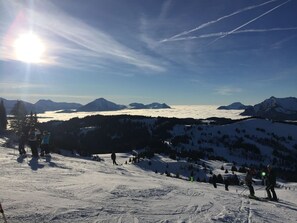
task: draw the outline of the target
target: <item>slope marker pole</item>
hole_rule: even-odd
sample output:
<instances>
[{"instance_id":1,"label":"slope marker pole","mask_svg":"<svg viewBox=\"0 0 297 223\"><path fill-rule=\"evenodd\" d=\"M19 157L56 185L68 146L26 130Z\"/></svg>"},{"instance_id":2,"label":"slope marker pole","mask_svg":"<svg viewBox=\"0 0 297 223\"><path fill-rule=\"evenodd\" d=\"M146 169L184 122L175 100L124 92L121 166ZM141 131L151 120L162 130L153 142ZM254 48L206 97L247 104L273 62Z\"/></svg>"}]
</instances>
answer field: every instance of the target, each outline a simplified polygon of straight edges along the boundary
<instances>
[{"instance_id":1,"label":"slope marker pole","mask_svg":"<svg viewBox=\"0 0 297 223\"><path fill-rule=\"evenodd\" d=\"M3 217L4 221L4 223L7 223L6 217L4 213L4 211L0 202L0 211Z\"/></svg>"}]
</instances>

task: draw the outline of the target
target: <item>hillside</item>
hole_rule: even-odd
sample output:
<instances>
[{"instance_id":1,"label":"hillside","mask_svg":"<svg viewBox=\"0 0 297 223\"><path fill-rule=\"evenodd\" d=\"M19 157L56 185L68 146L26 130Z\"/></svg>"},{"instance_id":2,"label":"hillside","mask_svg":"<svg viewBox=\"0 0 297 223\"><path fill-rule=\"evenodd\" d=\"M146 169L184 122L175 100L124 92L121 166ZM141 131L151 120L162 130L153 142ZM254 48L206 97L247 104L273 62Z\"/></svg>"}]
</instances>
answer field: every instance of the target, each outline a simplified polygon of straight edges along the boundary
<instances>
[{"instance_id":1,"label":"hillside","mask_svg":"<svg viewBox=\"0 0 297 223\"><path fill-rule=\"evenodd\" d=\"M180 157L192 160L205 159L214 159L237 163L239 165L250 166L254 165L261 168L269 163L277 167L279 172L288 180L297 181L297 125L290 123L273 122L268 120L251 118L242 120L233 120L221 118L211 118L206 120L163 118L157 118L138 116L130 116L126 115L116 116L99 116L91 116L80 119L76 118L63 122L59 121L57 122L41 123L38 127L42 130L46 130L52 132L52 145L54 149L63 148L69 150L75 150L82 154L107 153L113 150L117 152L130 152L134 149L146 148L154 153L161 153L166 154L176 159Z\"/></svg>"},{"instance_id":2,"label":"hillside","mask_svg":"<svg viewBox=\"0 0 297 223\"><path fill-rule=\"evenodd\" d=\"M125 164L118 166L113 166L108 154L99 156L105 160L98 162L76 157L67 157L52 153L52 158L40 159L36 162L31 162L30 158L21 159L17 157L15 149L0 147L1 174L0 195L1 203L8 221L16 223L49 222L63 223L86 222L200 222L269 222L289 223L295 222L297 215L297 184L283 184L286 188L290 187L290 190L283 189L275 189L281 199L279 203L251 200L239 194L245 189L241 186L230 186L229 191L225 191L223 186L219 184L217 189L213 188L211 184L178 179L159 174L164 171L166 163L175 161L159 156L153 158L155 169L158 165L158 174L145 168L149 166L147 160L140 161L139 165ZM118 163L124 163L128 158L129 154L118 154ZM256 195L261 196L265 195L262 186L256 186ZM222 165L222 163L207 163L210 167L215 168L215 164ZM248 194L245 190L243 194Z\"/></svg>"}]
</instances>

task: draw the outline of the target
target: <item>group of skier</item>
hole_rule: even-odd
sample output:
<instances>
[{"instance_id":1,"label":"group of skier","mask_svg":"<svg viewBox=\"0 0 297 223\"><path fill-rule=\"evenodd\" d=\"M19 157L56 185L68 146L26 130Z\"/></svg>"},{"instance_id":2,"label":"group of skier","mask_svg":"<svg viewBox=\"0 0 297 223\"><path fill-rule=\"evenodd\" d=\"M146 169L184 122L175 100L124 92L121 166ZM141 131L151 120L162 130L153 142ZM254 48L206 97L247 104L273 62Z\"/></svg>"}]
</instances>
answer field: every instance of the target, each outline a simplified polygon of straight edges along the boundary
<instances>
[{"instance_id":1,"label":"group of skier","mask_svg":"<svg viewBox=\"0 0 297 223\"><path fill-rule=\"evenodd\" d=\"M278 201L278 199L274 187L275 189L276 183L276 174L273 168L269 165L268 165L266 171L262 172L262 176L265 184L267 186L265 187L267 194L267 199L270 200L274 201ZM257 199L253 185L254 182L253 177L256 173L257 172L253 169L248 169L245 178L245 183L249 190L250 195L248 197L253 198ZM212 183L215 189L216 187L217 189L217 180L218 182L217 176L213 173L212 179ZM225 185L225 189L228 190L229 182L227 177L226 179L222 180Z\"/></svg>"},{"instance_id":2,"label":"group of skier","mask_svg":"<svg viewBox=\"0 0 297 223\"><path fill-rule=\"evenodd\" d=\"M263 172L262 177L264 177L265 185L266 185L267 199L274 201L278 201L278 199L274 187L275 189L276 183L276 174L273 168L269 165L267 167L267 171L265 172ZM246 186L248 186L250 194L249 196L252 198L255 198L255 191L253 187L252 183L254 183L253 178L254 173L255 175L255 170L251 169L249 169L245 178L245 182Z\"/></svg>"},{"instance_id":3,"label":"group of skier","mask_svg":"<svg viewBox=\"0 0 297 223\"><path fill-rule=\"evenodd\" d=\"M40 156L49 155L50 151L49 147L50 133L46 131L45 130L42 134L38 129L34 128L31 128L28 134L22 133L19 138L19 154L22 155L26 155L25 145L28 144L31 150L32 156L33 157L37 158L38 156L38 148L40 148Z\"/></svg>"}]
</instances>

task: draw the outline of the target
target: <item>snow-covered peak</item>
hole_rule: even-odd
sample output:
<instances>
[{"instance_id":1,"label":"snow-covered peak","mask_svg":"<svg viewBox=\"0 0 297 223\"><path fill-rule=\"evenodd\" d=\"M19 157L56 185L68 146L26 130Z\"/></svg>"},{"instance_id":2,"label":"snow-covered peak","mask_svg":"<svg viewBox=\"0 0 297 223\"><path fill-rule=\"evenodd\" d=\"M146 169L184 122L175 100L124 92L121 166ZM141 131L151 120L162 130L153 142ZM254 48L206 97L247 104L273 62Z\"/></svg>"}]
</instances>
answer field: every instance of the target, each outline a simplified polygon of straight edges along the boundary
<instances>
[{"instance_id":1,"label":"snow-covered peak","mask_svg":"<svg viewBox=\"0 0 297 223\"><path fill-rule=\"evenodd\" d=\"M242 113L242 115L246 115L259 116L267 118L278 119L284 120L285 119L292 120L296 120L297 118L297 98L293 97L282 98L270 97L271 98L267 99L260 103L255 105L255 106L248 108Z\"/></svg>"},{"instance_id":2,"label":"snow-covered peak","mask_svg":"<svg viewBox=\"0 0 297 223\"><path fill-rule=\"evenodd\" d=\"M254 108L257 113L259 110L266 111L275 108L279 107L282 108L282 111L288 110L289 111L297 111L297 98L293 97L281 98L277 98L272 96L268 99L267 99L260 103L255 105Z\"/></svg>"}]
</instances>

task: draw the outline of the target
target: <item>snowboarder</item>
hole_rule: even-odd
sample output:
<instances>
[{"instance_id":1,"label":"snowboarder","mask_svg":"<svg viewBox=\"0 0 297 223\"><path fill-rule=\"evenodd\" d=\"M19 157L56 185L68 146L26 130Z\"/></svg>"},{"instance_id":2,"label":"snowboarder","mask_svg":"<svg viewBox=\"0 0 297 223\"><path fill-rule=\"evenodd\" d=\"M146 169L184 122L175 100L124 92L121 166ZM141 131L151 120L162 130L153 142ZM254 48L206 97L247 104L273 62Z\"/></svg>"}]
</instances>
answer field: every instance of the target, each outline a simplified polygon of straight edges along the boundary
<instances>
[{"instance_id":1,"label":"snowboarder","mask_svg":"<svg viewBox=\"0 0 297 223\"><path fill-rule=\"evenodd\" d=\"M22 133L19 139L19 143L18 150L19 148L19 153L22 157L22 155L26 155L25 146L26 141L26 137L24 133Z\"/></svg>"},{"instance_id":2,"label":"snowboarder","mask_svg":"<svg viewBox=\"0 0 297 223\"><path fill-rule=\"evenodd\" d=\"M118 165L116 162L116 156L115 152L112 152L111 156L112 162L113 160L113 165Z\"/></svg>"},{"instance_id":3,"label":"snowboarder","mask_svg":"<svg viewBox=\"0 0 297 223\"><path fill-rule=\"evenodd\" d=\"M212 181L214 188L217 188L217 176L214 174L213 173Z\"/></svg>"},{"instance_id":4,"label":"snowboarder","mask_svg":"<svg viewBox=\"0 0 297 223\"><path fill-rule=\"evenodd\" d=\"M41 151L40 156L48 155L49 153L49 145L50 133L46 131L44 131L43 134L41 144Z\"/></svg>"},{"instance_id":5,"label":"snowboarder","mask_svg":"<svg viewBox=\"0 0 297 223\"><path fill-rule=\"evenodd\" d=\"M248 187L249 188L250 196L253 197L255 196L255 192L253 187L252 184L254 182L252 178L253 176L254 171L250 169L248 171L247 169L247 174L245 178L245 183Z\"/></svg>"},{"instance_id":6,"label":"snowboarder","mask_svg":"<svg viewBox=\"0 0 297 223\"><path fill-rule=\"evenodd\" d=\"M276 184L276 174L274 170L269 164L267 167L266 188L266 189L268 197L269 200L278 201L277 195L276 194L274 188ZM271 195L272 192L272 197Z\"/></svg>"},{"instance_id":7,"label":"snowboarder","mask_svg":"<svg viewBox=\"0 0 297 223\"><path fill-rule=\"evenodd\" d=\"M32 128L29 132L28 143L31 149L32 154L32 158L33 157L37 158L38 156L37 141L36 131L35 128Z\"/></svg>"}]
</instances>

